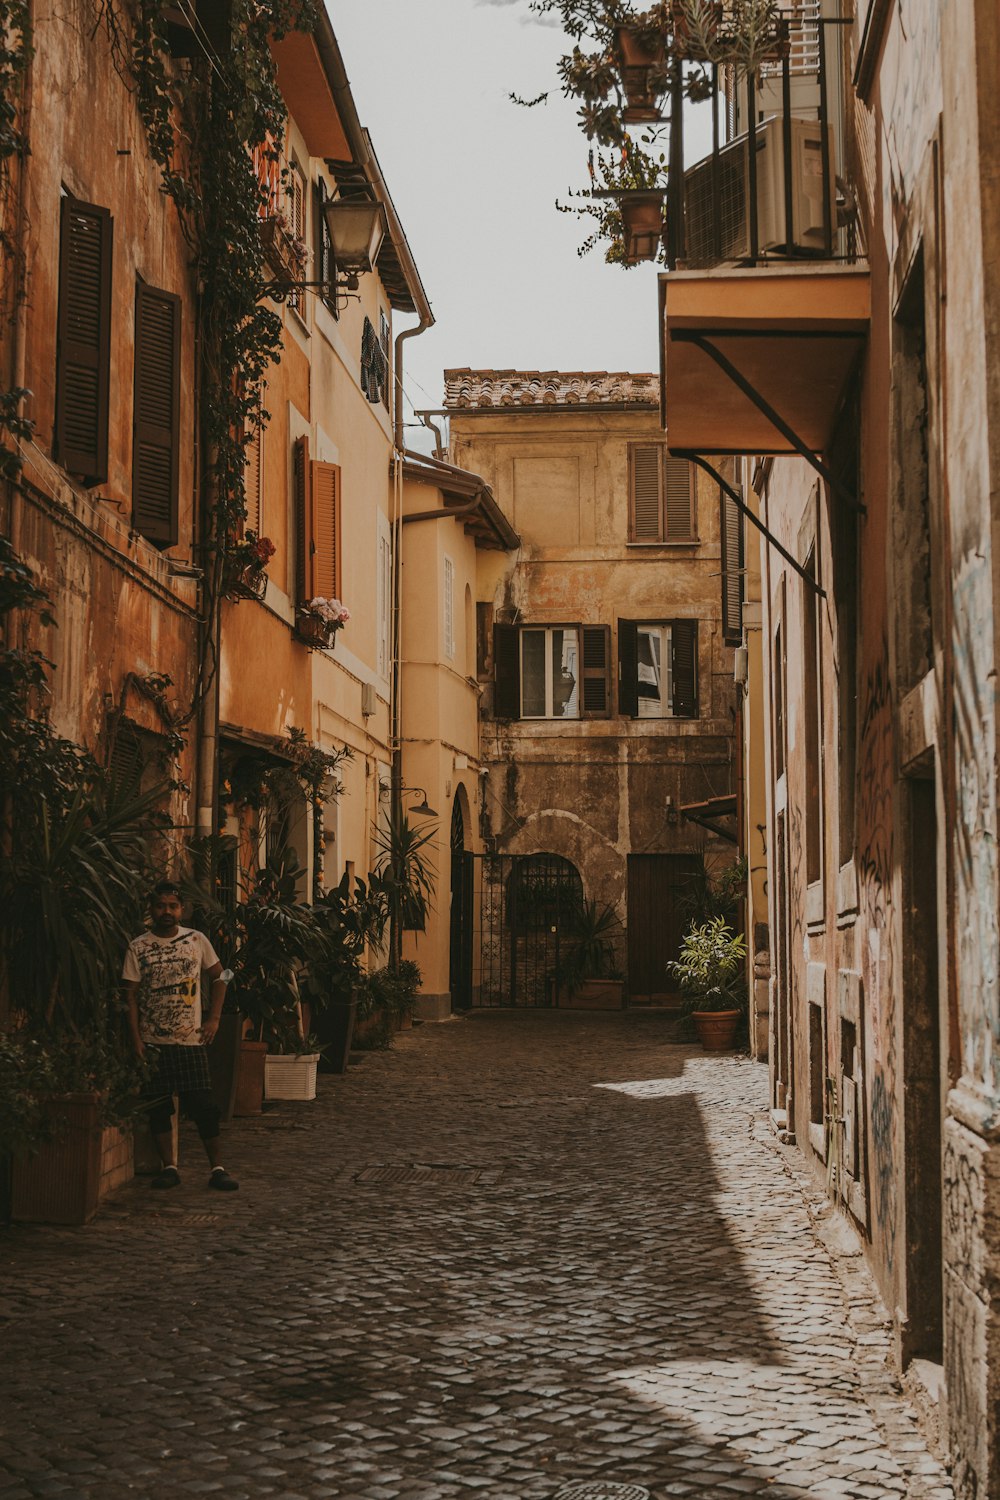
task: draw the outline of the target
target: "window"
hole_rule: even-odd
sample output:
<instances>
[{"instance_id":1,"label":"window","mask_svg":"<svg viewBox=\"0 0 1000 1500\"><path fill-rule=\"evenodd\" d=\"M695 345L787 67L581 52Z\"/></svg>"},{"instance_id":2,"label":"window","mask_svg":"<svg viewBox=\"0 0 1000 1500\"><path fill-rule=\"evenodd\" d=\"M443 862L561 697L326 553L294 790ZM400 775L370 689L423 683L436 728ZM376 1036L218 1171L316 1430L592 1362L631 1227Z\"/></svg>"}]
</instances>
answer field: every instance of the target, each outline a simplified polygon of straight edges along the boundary
<instances>
[{"instance_id":1,"label":"window","mask_svg":"<svg viewBox=\"0 0 1000 1500\"><path fill-rule=\"evenodd\" d=\"M59 289L56 368L55 455L66 471L81 477L88 486L105 481L108 472L109 383L113 220L108 210L64 196L61 207Z\"/></svg>"},{"instance_id":2,"label":"window","mask_svg":"<svg viewBox=\"0 0 1000 1500\"><path fill-rule=\"evenodd\" d=\"M494 712L497 718L560 718L565 719L609 717L610 711L610 629L606 626L563 625L530 627L495 625L493 633L493 653L495 673Z\"/></svg>"},{"instance_id":3,"label":"window","mask_svg":"<svg viewBox=\"0 0 1000 1500\"><path fill-rule=\"evenodd\" d=\"M629 444L629 541L634 542L658 543L696 540L694 489L691 466L687 461L670 457L664 444Z\"/></svg>"},{"instance_id":4,"label":"window","mask_svg":"<svg viewBox=\"0 0 1000 1500\"><path fill-rule=\"evenodd\" d=\"M454 660L455 654L454 582L454 562L446 555L443 560L444 572L443 595L443 646L445 658L450 661Z\"/></svg>"},{"instance_id":5,"label":"window","mask_svg":"<svg viewBox=\"0 0 1000 1500\"><path fill-rule=\"evenodd\" d=\"M363 392L371 404L382 402L388 407L387 387L388 365L380 342L371 321L366 316L363 325L361 348L360 380Z\"/></svg>"},{"instance_id":6,"label":"window","mask_svg":"<svg viewBox=\"0 0 1000 1500\"><path fill-rule=\"evenodd\" d=\"M180 353L180 299L174 295L139 283L136 288L135 325L132 493L132 528L159 548L173 546L178 538Z\"/></svg>"},{"instance_id":7,"label":"window","mask_svg":"<svg viewBox=\"0 0 1000 1500\"><path fill-rule=\"evenodd\" d=\"M321 176L314 185L313 196L314 237L314 279L327 284L328 290L321 288L317 291L320 299L334 318L339 318L335 286L336 268L328 225L323 209L330 195L325 181Z\"/></svg>"},{"instance_id":8,"label":"window","mask_svg":"<svg viewBox=\"0 0 1000 1500\"><path fill-rule=\"evenodd\" d=\"M296 531L296 578L299 602L307 602L316 597L339 597L341 584L341 471L339 465L310 461L308 439L302 436L295 444L294 461Z\"/></svg>"},{"instance_id":9,"label":"window","mask_svg":"<svg viewBox=\"0 0 1000 1500\"><path fill-rule=\"evenodd\" d=\"M305 184L302 171L296 162L289 160L286 170L284 204L288 235L293 243L298 242L305 243L306 229L306 211ZM287 304L298 312L301 308L301 293L294 292L288 295Z\"/></svg>"},{"instance_id":10,"label":"window","mask_svg":"<svg viewBox=\"0 0 1000 1500\"><path fill-rule=\"evenodd\" d=\"M655 622L619 621L619 713L635 718L698 717L697 667L697 621L687 618Z\"/></svg>"},{"instance_id":11,"label":"window","mask_svg":"<svg viewBox=\"0 0 1000 1500\"><path fill-rule=\"evenodd\" d=\"M388 412L389 408L389 372L391 368L390 349L390 326L389 321L385 313L380 310L379 319L379 341L385 363L386 376L383 382L382 400Z\"/></svg>"},{"instance_id":12,"label":"window","mask_svg":"<svg viewBox=\"0 0 1000 1500\"><path fill-rule=\"evenodd\" d=\"M722 592L722 621L723 639L726 645L740 647L743 641L744 557L744 517L736 503L724 490L720 490L720 517Z\"/></svg>"}]
</instances>

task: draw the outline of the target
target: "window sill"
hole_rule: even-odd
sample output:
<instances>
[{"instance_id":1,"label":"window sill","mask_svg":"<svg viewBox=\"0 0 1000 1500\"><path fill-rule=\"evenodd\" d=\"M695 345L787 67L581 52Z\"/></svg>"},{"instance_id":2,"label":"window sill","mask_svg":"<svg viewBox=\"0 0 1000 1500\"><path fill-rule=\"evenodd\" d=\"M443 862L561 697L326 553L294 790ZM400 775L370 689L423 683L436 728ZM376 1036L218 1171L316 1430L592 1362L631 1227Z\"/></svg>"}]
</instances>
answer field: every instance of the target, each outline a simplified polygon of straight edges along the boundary
<instances>
[{"instance_id":1,"label":"window sill","mask_svg":"<svg viewBox=\"0 0 1000 1500\"><path fill-rule=\"evenodd\" d=\"M647 541L630 540L626 541L626 547L643 550L654 549L674 549L685 548L693 550L703 545L700 538L691 538L687 539Z\"/></svg>"}]
</instances>

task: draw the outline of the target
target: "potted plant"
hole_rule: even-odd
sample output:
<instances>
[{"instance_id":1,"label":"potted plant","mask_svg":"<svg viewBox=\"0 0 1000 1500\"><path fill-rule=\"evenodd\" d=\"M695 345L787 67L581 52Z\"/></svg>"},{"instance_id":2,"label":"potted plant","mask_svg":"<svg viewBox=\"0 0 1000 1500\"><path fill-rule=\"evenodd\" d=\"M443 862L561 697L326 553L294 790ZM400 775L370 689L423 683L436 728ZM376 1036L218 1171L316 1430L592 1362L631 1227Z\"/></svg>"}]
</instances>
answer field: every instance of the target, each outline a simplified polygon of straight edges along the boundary
<instances>
[{"instance_id":1,"label":"potted plant","mask_svg":"<svg viewBox=\"0 0 1000 1500\"><path fill-rule=\"evenodd\" d=\"M616 909L608 904L585 899L571 925L569 950L552 979L557 1004L562 1007L620 1009L624 1001L624 982L616 967L622 928Z\"/></svg>"},{"instance_id":2,"label":"potted plant","mask_svg":"<svg viewBox=\"0 0 1000 1500\"><path fill-rule=\"evenodd\" d=\"M233 542L226 550L223 566L223 589L227 597L233 600L251 598L261 599L265 596L267 583L267 565L277 549L269 538L248 530L240 539Z\"/></svg>"},{"instance_id":3,"label":"potted plant","mask_svg":"<svg viewBox=\"0 0 1000 1500\"><path fill-rule=\"evenodd\" d=\"M666 966L679 983L683 999L682 1012L692 1018L703 1048L708 1051L729 1050L733 1047L737 1029L747 1010L747 993L745 973L746 949L744 936L733 931L723 915L719 915L691 927L682 940L679 958Z\"/></svg>"},{"instance_id":4,"label":"potted plant","mask_svg":"<svg viewBox=\"0 0 1000 1500\"><path fill-rule=\"evenodd\" d=\"M300 278L309 258L309 249L303 239L295 233L288 217L282 209L276 209L258 221L258 225L262 249L266 260L277 276L294 280Z\"/></svg>"},{"instance_id":5,"label":"potted plant","mask_svg":"<svg viewBox=\"0 0 1000 1500\"><path fill-rule=\"evenodd\" d=\"M301 639L314 648L332 649L336 634L351 618L350 611L338 599L317 597L299 607L296 619L296 630Z\"/></svg>"},{"instance_id":6,"label":"potted plant","mask_svg":"<svg viewBox=\"0 0 1000 1500\"><path fill-rule=\"evenodd\" d=\"M265 1057L264 1096L266 1100L312 1100L316 1099L317 1073L321 1052L321 1044L315 1035L304 1035L294 1039L280 1052L268 1052Z\"/></svg>"},{"instance_id":7,"label":"potted plant","mask_svg":"<svg viewBox=\"0 0 1000 1500\"><path fill-rule=\"evenodd\" d=\"M363 960L369 945L381 946L388 917L387 901L378 877L354 880L346 873L338 886L320 895L312 911L321 941L304 977L303 992L307 994L322 1047L320 1069L340 1073L346 1071L356 1024L364 977Z\"/></svg>"}]
</instances>

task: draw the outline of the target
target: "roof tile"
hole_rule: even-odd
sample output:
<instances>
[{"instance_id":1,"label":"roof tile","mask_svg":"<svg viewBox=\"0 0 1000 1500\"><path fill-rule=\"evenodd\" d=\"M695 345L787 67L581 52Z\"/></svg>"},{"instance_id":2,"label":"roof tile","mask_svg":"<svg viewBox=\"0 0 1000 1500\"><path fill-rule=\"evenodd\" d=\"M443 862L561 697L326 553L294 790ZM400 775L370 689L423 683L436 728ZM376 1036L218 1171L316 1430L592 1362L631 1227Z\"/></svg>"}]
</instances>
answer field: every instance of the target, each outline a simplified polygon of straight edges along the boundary
<instances>
[{"instance_id":1,"label":"roof tile","mask_svg":"<svg viewBox=\"0 0 1000 1500\"><path fill-rule=\"evenodd\" d=\"M622 405L647 408L658 406L660 381L655 374L620 372L575 372L454 368L445 370L445 406L454 410L490 409L515 406L586 406Z\"/></svg>"}]
</instances>

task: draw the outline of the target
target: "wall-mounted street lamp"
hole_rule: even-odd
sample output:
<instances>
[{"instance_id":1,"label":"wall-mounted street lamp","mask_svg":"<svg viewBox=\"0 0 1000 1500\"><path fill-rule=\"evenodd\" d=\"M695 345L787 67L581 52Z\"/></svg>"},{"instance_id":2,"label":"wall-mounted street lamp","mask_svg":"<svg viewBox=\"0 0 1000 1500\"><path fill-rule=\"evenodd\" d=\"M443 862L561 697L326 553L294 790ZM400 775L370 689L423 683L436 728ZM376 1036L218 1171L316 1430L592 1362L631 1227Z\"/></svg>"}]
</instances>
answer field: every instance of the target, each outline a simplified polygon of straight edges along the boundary
<instances>
[{"instance_id":1,"label":"wall-mounted street lamp","mask_svg":"<svg viewBox=\"0 0 1000 1500\"><path fill-rule=\"evenodd\" d=\"M386 214L382 204L368 199L330 199L325 202L322 209L329 237L331 261L335 270L328 280L312 281L279 278L265 283L262 293L273 300L283 302L290 295L302 290L324 288L335 293L339 286L351 291L357 291L360 275L371 273L375 268L379 251L388 229Z\"/></svg>"},{"instance_id":2,"label":"wall-mounted street lamp","mask_svg":"<svg viewBox=\"0 0 1000 1500\"><path fill-rule=\"evenodd\" d=\"M417 815L437 817L437 812L428 804L426 794L423 788L417 787L404 787L400 788L401 793L420 793L421 800L410 808L411 812Z\"/></svg>"}]
</instances>

